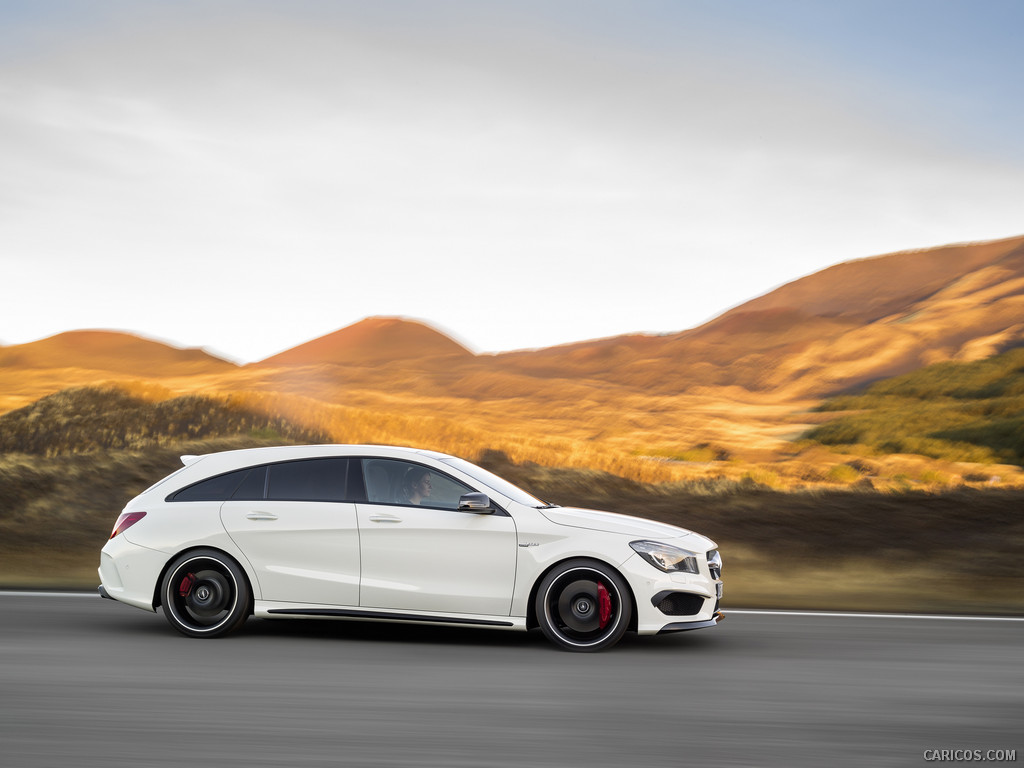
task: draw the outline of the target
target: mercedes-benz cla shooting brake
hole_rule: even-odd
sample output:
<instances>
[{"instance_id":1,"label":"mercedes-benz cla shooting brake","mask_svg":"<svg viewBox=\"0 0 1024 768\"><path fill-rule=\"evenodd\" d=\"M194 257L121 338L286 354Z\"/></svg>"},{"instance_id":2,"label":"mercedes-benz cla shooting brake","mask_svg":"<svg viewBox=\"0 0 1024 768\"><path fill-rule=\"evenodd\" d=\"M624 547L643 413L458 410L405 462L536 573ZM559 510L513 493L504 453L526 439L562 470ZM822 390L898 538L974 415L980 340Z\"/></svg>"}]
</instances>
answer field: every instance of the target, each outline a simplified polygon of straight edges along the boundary
<instances>
[{"instance_id":1,"label":"mercedes-benz cla shooting brake","mask_svg":"<svg viewBox=\"0 0 1024 768\"><path fill-rule=\"evenodd\" d=\"M99 570L101 595L153 612L161 607L169 623L182 634L199 638L219 637L239 628L251 614L263 618L338 618L527 630L538 626L555 645L574 651L594 651L614 646L628 629L647 634L711 627L720 619L721 559L714 542L688 530L631 516L551 505L466 460L430 451L374 446L321 445L262 448L182 457L184 466L127 503L103 549Z\"/></svg>"}]
</instances>

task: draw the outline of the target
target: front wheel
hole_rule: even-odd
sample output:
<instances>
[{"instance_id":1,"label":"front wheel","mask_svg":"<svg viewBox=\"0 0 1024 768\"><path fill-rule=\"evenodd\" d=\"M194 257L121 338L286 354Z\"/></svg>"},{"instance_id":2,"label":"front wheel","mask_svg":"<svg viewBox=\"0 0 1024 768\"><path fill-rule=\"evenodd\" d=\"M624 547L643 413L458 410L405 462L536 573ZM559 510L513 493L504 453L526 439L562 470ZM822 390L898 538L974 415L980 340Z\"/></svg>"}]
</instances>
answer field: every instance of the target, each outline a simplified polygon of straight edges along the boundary
<instances>
[{"instance_id":1,"label":"front wheel","mask_svg":"<svg viewBox=\"0 0 1024 768\"><path fill-rule=\"evenodd\" d=\"M545 576L538 588L535 605L536 615L542 631L547 638L562 649L580 652L590 652L606 649L616 644L627 630L632 613L632 599L627 586L621 576L607 565L593 560L577 559L560 564Z\"/></svg>"},{"instance_id":2,"label":"front wheel","mask_svg":"<svg viewBox=\"0 0 1024 768\"><path fill-rule=\"evenodd\" d=\"M221 637L239 628L248 619L251 591L245 574L235 562L223 554L214 550L198 550L181 555L166 572L161 588L163 612L169 623L181 633L191 637Z\"/></svg>"}]
</instances>

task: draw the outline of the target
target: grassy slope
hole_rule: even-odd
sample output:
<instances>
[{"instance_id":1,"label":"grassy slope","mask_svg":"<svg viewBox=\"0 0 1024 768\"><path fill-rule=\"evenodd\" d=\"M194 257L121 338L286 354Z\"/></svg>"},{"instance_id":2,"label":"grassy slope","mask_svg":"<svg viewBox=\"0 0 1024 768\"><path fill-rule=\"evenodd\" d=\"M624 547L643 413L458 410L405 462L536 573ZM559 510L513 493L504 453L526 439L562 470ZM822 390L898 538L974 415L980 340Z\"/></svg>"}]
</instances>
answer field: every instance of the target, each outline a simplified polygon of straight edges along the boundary
<instances>
[{"instance_id":1,"label":"grassy slope","mask_svg":"<svg viewBox=\"0 0 1024 768\"><path fill-rule=\"evenodd\" d=\"M726 558L727 606L1024 614L1024 584L1018 554L1024 547L1024 521L1016 511L1024 506L1024 492L995 490L889 495L843 491L791 494L768 491L749 482L709 487L701 484L643 485L602 472L511 464L501 453L485 453L482 463L543 497L560 503L638 514L691 528L716 539ZM109 450L44 457L18 453L0 454L0 586L95 588L99 552L124 502L179 466L178 455L278 443L281 439L235 436L200 442L178 442L136 450Z\"/></svg>"},{"instance_id":2,"label":"grassy slope","mask_svg":"<svg viewBox=\"0 0 1024 768\"><path fill-rule=\"evenodd\" d=\"M826 402L819 410L847 412L841 416L806 433L806 439L833 446L850 448L862 446L875 453L915 453L942 459L978 462L995 462L1024 465L1024 349L1016 349L1001 355L972 363L945 362L874 384L862 394L835 398Z\"/></svg>"},{"instance_id":3,"label":"grassy slope","mask_svg":"<svg viewBox=\"0 0 1024 768\"><path fill-rule=\"evenodd\" d=\"M283 443L280 437L268 438L237 436L203 441L179 442L163 446L150 446L143 450L117 450L62 454L50 457L20 453L0 453L0 585L93 588L98 583L96 573L99 562L99 550L105 542L118 515L127 501L161 478L182 466L178 456Z\"/></svg>"},{"instance_id":4,"label":"grassy slope","mask_svg":"<svg viewBox=\"0 0 1024 768\"><path fill-rule=\"evenodd\" d=\"M559 503L635 514L689 528L713 538L720 547L726 562L727 605L755 607L1024 614L1024 574L1018 555L1024 549L1024 490L962 488L941 493L914 492L891 494L846 489L787 493L759 487L749 481L730 485L698 483L643 485L600 472L511 465L498 454L485 455L481 463L543 498Z\"/></svg>"},{"instance_id":5,"label":"grassy slope","mask_svg":"<svg viewBox=\"0 0 1024 768\"><path fill-rule=\"evenodd\" d=\"M180 467L179 455L279 444L321 442L323 435L246 408L229 398L214 398L191 395L157 402L111 387L83 387L57 392L23 408L0 416L0 585L95 586L98 553L125 503L157 480Z\"/></svg>"},{"instance_id":6,"label":"grassy slope","mask_svg":"<svg viewBox=\"0 0 1024 768\"><path fill-rule=\"evenodd\" d=\"M30 405L0 416L0 453L22 453L48 455L69 454L112 449L137 449L174 442L256 433L291 441L326 442L326 434L297 427L285 419L268 415L242 406L232 397L216 398L192 394L155 403L115 387L79 387L61 391L43 398Z\"/></svg>"}]
</instances>

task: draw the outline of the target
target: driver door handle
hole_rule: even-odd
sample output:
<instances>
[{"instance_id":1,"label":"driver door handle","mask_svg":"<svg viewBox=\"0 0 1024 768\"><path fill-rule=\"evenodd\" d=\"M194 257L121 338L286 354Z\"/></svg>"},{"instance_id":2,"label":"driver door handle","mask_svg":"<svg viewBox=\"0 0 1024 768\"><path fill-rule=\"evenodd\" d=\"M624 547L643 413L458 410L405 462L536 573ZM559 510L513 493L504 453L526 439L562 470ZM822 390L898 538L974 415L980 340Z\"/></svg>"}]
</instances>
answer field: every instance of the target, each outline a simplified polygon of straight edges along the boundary
<instances>
[{"instance_id":1,"label":"driver door handle","mask_svg":"<svg viewBox=\"0 0 1024 768\"><path fill-rule=\"evenodd\" d=\"M397 523L402 522L402 518L393 515L375 514L369 517L370 521L381 523Z\"/></svg>"}]
</instances>

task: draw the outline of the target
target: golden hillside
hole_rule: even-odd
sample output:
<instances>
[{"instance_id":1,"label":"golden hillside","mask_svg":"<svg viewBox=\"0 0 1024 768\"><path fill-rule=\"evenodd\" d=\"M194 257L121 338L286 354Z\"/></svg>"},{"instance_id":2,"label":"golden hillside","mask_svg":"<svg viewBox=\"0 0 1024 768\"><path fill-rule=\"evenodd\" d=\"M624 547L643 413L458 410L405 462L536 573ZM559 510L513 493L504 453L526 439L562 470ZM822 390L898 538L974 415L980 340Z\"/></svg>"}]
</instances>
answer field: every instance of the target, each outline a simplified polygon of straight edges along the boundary
<instances>
[{"instance_id":1,"label":"golden hillside","mask_svg":"<svg viewBox=\"0 0 1024 768\"><path fill-rule=\"evenodd\" d=\"M866 480L878 485L998 476L1003 484L1020 478L1016 468L979 468L909 456L863 459L789 441L832 415L812 411L825 395L940 360L977 360L1021 343L1024 332L1024 237L876 257L842 264L790 283L692 330L659 336L629 335L540 350L478 356L424 323L396 318L370 318L251 365L238 367L197 350L182 350L119 332L71 332L30 344L0 348L0 412L14 410L68 387L115 384L155 403L192 393L231 398L238 406L289 422L338 442L398 443L448 451L472 458L488 448L504 451L513 461L599 469L646 482L747 478L773 487Z\"/></svg>"},{"instance_id":2,"label":"golden hillside","mask_svg":"<svg viewBox=\"0 0 1024 768\"><path fill-rule=\"evenodd\" d=\"M536 351L497 356L498 365L539 376L575 374L651 391L667 393L733 385L782 399L822 396L945 360L975 360L1004 350L1024 342L1024 236L1012 239L893 254L844 263L795 281L744 304L695 329L665 336L624 336Z\"/></svg>"},{"instance_id":3,"label":"golden hillside","mask_svg":"<svg viewBox=\"0 0 1024 768\"><path fill-rule=\"evenodd\" d=\"M81 370L136 374L142 369L159 377L224 372L237 366L200 349L183 349L128 333L104 330L79 330L61 333L41 340L24 344L0 347L0 368L29 369L48 369L77 368Z\"/></svg>"},{"instance_id":4,"label":"golden hillside","mask_svg":"<svg viewBox=\"0 0 1024 768\"><path fill-rule=\"evenodd\" d=\"M395 362L420 361L436 361L448 358L472 358L470 351L442 333L420 322L391 317L372 317L287 350L257 363L261 366L317 365L322 364L355 365L381 365Z\"/></svg>"}]
</instances>

